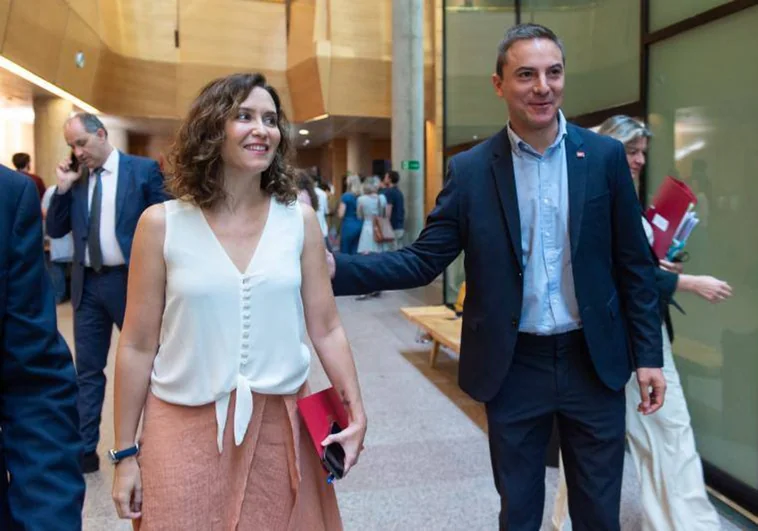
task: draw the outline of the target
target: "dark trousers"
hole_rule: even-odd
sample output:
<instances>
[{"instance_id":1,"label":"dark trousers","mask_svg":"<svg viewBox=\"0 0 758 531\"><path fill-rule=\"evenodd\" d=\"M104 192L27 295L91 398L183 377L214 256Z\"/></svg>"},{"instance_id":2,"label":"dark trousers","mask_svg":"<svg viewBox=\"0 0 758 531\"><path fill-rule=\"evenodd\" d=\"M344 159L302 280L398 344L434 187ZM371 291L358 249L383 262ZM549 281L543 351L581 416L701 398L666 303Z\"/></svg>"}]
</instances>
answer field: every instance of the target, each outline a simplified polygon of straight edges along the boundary
<instances>
[{"instance_id":1,"label":"dark trousers","mask_svg":"<svg viewBox=\"0 0 758 531\"><path fill-rule=\"evenodd\" d=\"M105 394L106 380L105 371L114 323L120 330L123 324L126 302L127 270L125 266L118 268L109 268L98 274L89 268L85 270L81 302L74 315L74 335L75 341L77 378L79 389L78 408L85 453L95 452L98 446L102 407Z\"/></svg>"},{"instance_id":2,"label":"dark trousers","mask_svg":"<svg viewBox=\"0 0 758 531\"><path fill-rule=\"evenodd\" d=\"M569 496L569 509L574 530L620 530L619 518L625 435L625 397L623 389L617 392L609 389L597 378L582 332L576 331L553 336L539 336L519 334L512 365L500 391L486 406L488 421L490 448L495 484L501 498L500 529L511 531L538 531L541 525L544 505L546 455L555 417L558 423Z\"/></svg>"}]
</instances>

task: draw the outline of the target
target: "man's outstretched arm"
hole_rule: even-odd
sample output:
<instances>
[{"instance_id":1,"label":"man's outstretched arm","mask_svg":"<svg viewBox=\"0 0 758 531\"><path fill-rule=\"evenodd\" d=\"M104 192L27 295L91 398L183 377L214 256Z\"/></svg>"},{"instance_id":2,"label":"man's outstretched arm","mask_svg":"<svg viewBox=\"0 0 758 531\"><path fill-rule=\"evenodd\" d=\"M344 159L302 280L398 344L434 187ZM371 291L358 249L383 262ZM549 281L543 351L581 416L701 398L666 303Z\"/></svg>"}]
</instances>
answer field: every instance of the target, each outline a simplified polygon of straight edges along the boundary
<instances>
[{"instance_id":1,"label":"man's outstretched arm","mask_svg":"<svg viewBox=\"0 0 758 531\"><path fill-rule=\"evenodd\" d=\"M428 217L426 226L413 244L398 251L363 255L350 255L338 254L334 256L336 272L333 278L334 293L338 296L368 293L376 291L406 289L422 286L430 283L455 259L465 246L465 217L461 211L462 193L455 171L453 158L450 163L446 185L437 198L436 205Z\"/></svg>"}]
</instances>

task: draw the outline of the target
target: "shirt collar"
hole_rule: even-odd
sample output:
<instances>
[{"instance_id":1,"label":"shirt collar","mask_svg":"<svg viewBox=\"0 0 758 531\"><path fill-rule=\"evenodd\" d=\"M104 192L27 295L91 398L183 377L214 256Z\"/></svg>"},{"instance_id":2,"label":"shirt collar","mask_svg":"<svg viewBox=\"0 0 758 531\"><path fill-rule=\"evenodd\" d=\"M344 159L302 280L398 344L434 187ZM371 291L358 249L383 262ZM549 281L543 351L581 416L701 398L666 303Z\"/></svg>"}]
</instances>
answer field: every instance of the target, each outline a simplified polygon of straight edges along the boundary
<instances>
[{"instance_id":1,"label":"shirt collar","mask_svg":"<svg viewBox=\"0 0 758 531\"><path fill-rule=\"evenodd\" d=\"M526 152L533 155L541 157L541 155L531 146L519 137L511 127L510 120L507 126L507 131L511 145L511 149L516 156L522 156ZM545 152L546 153L562 143L567 133L566 122L565 118L561 110L558 111L558 133L554 141Z\"/></svg>"},{"instance_id":2,"label":"shirt collar","mask_svg":"<svg viewBox=\"0 0 758 531\"><path fill-rule=\"evenodd\" d=\"M115 175L117 171L119 164L120 159L120 155L118 150L114 148L109 155L105 162L102 166L105 174Z\"/></svg>"}]
</instances>

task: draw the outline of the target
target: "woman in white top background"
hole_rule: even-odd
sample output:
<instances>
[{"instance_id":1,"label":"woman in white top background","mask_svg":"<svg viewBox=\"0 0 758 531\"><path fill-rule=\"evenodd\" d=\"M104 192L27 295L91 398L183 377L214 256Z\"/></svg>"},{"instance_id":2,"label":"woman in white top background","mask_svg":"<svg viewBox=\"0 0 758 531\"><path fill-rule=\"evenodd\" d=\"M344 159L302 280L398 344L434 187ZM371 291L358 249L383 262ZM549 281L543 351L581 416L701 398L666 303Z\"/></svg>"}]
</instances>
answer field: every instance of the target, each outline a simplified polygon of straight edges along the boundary
<instances>
[{"instance_id":1,"label":"woman in white top background","mask_svg":"<svg viewBox=\"0 0 758 531\"><path fill-rule=\"evenodd\" d=\"M138 456L123 457L116 466L112 496L120 517L132 519L141 530L160 529L204 530L213 529L341 529L336 498L297 414L296 399L308 394L306 382L311 358L305 336L306 329L328 376L347 407L351 424L339 434L329 436L323 444L338 442L344 447L346 472L356 463L367 427L352 354L338 316L328 277L322 233L313 210L296 202L297 192L288 169L289 129L277 94L261 74L235 74L209 83L193 103L179 131L172 155L173 169L167 185L176 199L146 210L137 226L131 260L126 316L118 347L115 380L115 430L117 458L138 451ZM145 409L140 444L136 449L138 422Z\"/></svg>"},{"instance_id":2,"label":"woman in white top background","mask_svg":"<svg viewBox=\"0 0 758 531\"><path fill-rule=\"evenodd\" d=\"M720 529L719 517L707 496L700 458L697 451L686 400L672 351L673 329L668 306L673 302L672 296L678 292L692 292L711 303L720 303L732 296L732 290L728 283L711 276L682 274L682 265L659 259L660 268L656 272L662 322L664 373L667 387L665 404L659 411L649 416L639 415L636 409L640 391L636 378L632 377L626 386L627 405L626 430L631 459L639 478L641 489L642 531L710 531ZM639 177L645 165L648 143L651 133L645 126L628 116L618 115L605 120L598 130L599 134L612 137L624 144L631 177L638 188ZM562 530L568 520L568 493L562 458L560 463L559 482L552 520L553 530ZM654 237L652 227L643 216L642 222L651 247Z\"/></svg>"}]
</instances>

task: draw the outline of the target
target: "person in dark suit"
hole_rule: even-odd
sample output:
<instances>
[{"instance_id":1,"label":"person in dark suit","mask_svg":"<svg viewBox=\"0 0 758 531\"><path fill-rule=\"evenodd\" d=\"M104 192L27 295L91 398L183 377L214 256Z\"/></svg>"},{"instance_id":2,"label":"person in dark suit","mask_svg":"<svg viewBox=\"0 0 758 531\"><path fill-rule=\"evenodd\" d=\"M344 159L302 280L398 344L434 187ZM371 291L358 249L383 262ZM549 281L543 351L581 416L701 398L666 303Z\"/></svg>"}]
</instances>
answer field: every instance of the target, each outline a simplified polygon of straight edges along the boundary
<instances>
[{"instance_id":1,"label":"person in dark suit","mask_svg":"<svg viewBox=\"0 0 758 531\"><path fill-rule=\"evenodd\" d=\"M534 24L522 24L509 29L499 47L494 84L497 94L508 103L509 125L488 140L450 159L447 182L417 241L401 251L365 256L335 255L334 294L343 295L422 286L432 281L464 250L467 293L463 316L459 379L462 389L475 399L485 402L494 479L501 499L500 528L512 531L538 530L542 522L546 449L557 416L568 485L570 513L576 530L618 530L625 433L625 385L635 368L641 391L640 411L647 415L659 409L664 399L661 323L653 262L640 221L641 213L621 143L567 123L560 110L564 85L564 57L562 43L550 29Z\"/></svg>"},{"instance_id":2,"label":"person in dark suit","mask_svg":"<svg viewBox=\"0 0 758 531\"><path fill-rule=\"evenodd\" d=\"M56 310L53 291L44 265L41 213L36 186L26 177L0 165L0 302L0 530L81 530L81 514L84 496L84 483L79 462L82 449L78 423L76 377L70 352L57 330Z\"/></svg>"},{"instance_id":3,"label":"person in dark suit","mask_svg":"<svg viewBox=\"0 0 758 531\"><path fill-rule=\"evenodd\" d=\"M99 429L106 382L105 371L113 325L121 328L125 313L127 275L133 237L139 217L147 207L167 200L163 177L156 161L122 153L111 146L105 126L94 114L81 113L69 119L64 126L64 136L72 151L72 160L63 161L56 170L58 184L47 214L47 231L50 237L59 238L72 231L74 240L74 254L71 285L71 295L74 312L74 331L77 375L79 386L79 412L84 443L83 470L87 473L99 470L99 459L96 452L99 439Z\"/></svg>"}]
</instances>

